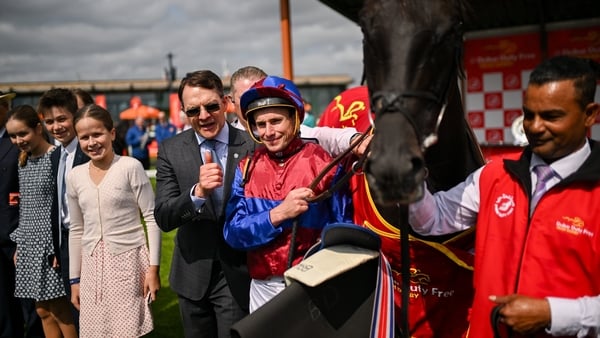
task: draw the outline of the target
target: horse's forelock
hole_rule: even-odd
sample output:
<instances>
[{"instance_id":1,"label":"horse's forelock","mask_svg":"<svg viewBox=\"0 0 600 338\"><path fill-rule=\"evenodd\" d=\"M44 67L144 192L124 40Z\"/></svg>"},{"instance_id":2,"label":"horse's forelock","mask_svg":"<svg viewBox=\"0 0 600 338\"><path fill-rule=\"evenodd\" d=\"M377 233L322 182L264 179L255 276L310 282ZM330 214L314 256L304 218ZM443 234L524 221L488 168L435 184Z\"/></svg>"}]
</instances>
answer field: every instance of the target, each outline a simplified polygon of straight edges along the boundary
<instances>
[{"instance_id":1,"label":"horse's forelock","mask_svg":"<svg viewBox=\"0 0 600 338\"><path fill-rule=\"evenodd\" d=\"M442 0L366 0L361 13L361 25L364 35L364 56L366 81L371 93L378 92L382 93L427 92L438 99L396 100L385 106L390 107L399 105L410 111L431 110L444 101L450 78L461 73L462 32L460 26L463 4L461 0L446 1Z\"/></svg>"}]
</instances>

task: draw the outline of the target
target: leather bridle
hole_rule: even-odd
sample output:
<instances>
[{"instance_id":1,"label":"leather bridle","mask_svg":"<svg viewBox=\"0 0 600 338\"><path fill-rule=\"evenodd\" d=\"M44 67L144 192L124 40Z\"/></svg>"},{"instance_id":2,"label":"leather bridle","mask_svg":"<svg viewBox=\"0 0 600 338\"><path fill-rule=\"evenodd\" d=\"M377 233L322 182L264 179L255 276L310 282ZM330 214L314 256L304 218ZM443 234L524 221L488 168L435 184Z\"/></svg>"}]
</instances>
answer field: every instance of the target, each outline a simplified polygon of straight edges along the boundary
<instances>
[{"instance_id":1,"label":"leather bridle","mask_svg":"<svg viewBox=\"0 0 600 338\"><path fill-rule=\"evenodd\" d=\"M397 93L383 91L375 92L372 96L373 105L376 116L396 112L400 112L410 124L418 137L420 145L422 151L424 151L432 145L436 143L438 139L438 131L447 106L446 94L439 97L430 91L412 90ZM433 102L440 107L439 112L435 126L432 132L424 137L418 130L421 130L410 112L401 105L402 100L406 98L414 98ZM444 91L447 92L448 88Z\"/></svg>"},{"instance_id":2,"label":"leather bridle","mask_svg":"<svg viewBox=\"0 0 600 338\"><path fill-rule=\"evenodd\" d=\"M458 74L458 65L462 54L460 44L462 41L456 41L455 50L455 56L453 59L452 67L447 77L442 91L439 95L431 90L409 89L397 93L389 91L375 91L371 97L371 107L376 116L392 113L401 113L408 122L410 123L418 138L421 149L423 152L438 141L438 133L441 122L445 114L448 100L448 95L453 82ZM417 123L414 118L414 113L405 108L403 104L404 99L417 99L433 103L440 107L438 113L436 123L431 133L424 136L420 131L423 130ZM456 40L463 35L460 33L461 25L459 22L449 34L455 36ZM440 39L440 41L445 41L445 39ZM371 120L373 126L375 122Z\"/></svg>"}]
</instances>

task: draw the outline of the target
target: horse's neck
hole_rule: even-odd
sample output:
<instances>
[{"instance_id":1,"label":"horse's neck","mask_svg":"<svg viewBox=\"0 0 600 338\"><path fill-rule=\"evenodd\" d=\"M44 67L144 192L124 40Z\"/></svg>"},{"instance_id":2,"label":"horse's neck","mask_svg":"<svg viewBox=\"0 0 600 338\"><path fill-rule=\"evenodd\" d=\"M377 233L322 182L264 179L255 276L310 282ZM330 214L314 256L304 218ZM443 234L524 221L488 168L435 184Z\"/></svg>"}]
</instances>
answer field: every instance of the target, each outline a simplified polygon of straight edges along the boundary
<instances>
[{"instance_id":1,"label":"horse's neck","mask_svg":"<svg viewBox=\"0 0 600 338\"><path fill-rule=\"evenodd\" d=\"M390 224L398 228L402 228L401 225L403 221L403 216L401 211L399 207L395 206L385 206L379 205L375 202L377 210L384 219Z\"/></svg>"},{"instance_id":2,"label":"horse's neck","mask_svg":"<svg viewBox=\"0 0 600 338\"><path fill-rule=\"evenodd\" d=\"M384 206L376 204L377 210L379 213L386 221L388 223L401 231L407 228L411 236L425 240L435 242L441 243L456 236L456 234L452 234L440 236L422 236L414 232L408 223L407 216L400 207L396 206Z\"/></svg>"}]
</instances>

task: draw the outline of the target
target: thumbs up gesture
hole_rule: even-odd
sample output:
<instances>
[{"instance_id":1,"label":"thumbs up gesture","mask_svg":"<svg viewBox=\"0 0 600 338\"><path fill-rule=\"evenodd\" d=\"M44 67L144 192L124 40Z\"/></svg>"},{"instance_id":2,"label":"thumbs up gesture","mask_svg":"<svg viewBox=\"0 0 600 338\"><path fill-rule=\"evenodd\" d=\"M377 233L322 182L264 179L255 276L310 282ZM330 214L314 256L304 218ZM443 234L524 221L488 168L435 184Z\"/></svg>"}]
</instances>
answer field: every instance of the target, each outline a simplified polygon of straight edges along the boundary
<instances>
[{"instance_id":1,"label":"thumbs up gesture","mask_svg":"<svg viewBox=\"0 0 600 338\"><path fill-rule=\"evenodd\" d=\"M199 169L199 176L197 185L194 193L197 197L206 198L211 194L214 189L223 185L223 170L218 164L213 162L212 155L210 151L206 151L204 154L205 163L201 165Z\"/></svg>"}]
</instances>

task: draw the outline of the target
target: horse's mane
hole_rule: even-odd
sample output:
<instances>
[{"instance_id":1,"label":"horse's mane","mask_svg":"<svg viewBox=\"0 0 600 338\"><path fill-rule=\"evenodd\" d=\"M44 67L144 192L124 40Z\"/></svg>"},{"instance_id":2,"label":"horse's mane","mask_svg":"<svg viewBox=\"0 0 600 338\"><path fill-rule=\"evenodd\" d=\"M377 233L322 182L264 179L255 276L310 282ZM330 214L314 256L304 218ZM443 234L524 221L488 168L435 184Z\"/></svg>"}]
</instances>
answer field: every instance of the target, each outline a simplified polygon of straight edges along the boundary
<instances>
[{"instance_id":1,"label":"horse's mane","mask_svg":"<svg viewBox=\"0 0 600 338\"><path fill-rule=\"evenodd\" d=\"M454 0L455 13L457 13L460 24L457 29L460 29L460 35L464 36L463 28L465 23L471 21L474 16L473 8L469 2L465 0ZM465 79L466 77L463 59L464 53L464 39L461 39L460 46L457 47L457 53L455 63L458 67L457 72L459 79Z\"/></svg>"},{"instance_id":2,"label":"horse's mane","mask_svg":"<svg viewBox=\"0 0 600 338\"><path fill-rule=\"evenodd\" d=\"M473 16L474 15L473 8L469 2L465 0L454 0L455 2L455 7L456 11L460 16L460 18L464 21L470 20Z\"/></svg>"}]
</instances>

